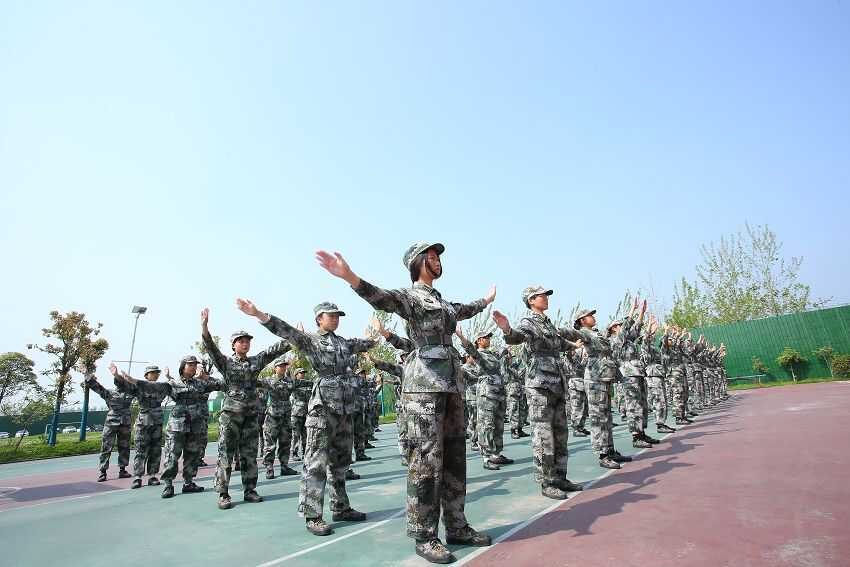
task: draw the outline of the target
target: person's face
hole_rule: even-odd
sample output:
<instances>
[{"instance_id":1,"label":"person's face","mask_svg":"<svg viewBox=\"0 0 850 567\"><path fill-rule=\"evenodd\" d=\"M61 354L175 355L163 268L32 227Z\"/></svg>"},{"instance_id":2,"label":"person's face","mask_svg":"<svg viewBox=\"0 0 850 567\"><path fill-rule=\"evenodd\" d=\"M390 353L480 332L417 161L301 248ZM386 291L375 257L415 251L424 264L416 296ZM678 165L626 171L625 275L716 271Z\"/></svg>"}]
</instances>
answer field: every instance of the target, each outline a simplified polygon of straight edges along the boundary
<instances>
[{"instance_id":1,"label":"person's face","mask_svg":"<svg viewBox=\"0 0 850 567\"><path fill-rule=\"evenodd\" d=\"M247 337L240 337L235 340L233 344L234 352L239 355L244 356L249 352L251 344L251 339Z\"/></svg>"},{"instance_id":2,"label":"person's face","mask_svg":"<svg viewBox=\"0 0 850 567\"><path fill-rule=\"evenodd\" d=\"M187 362L184 366L183 373L183 377L189 378L194 377L197 372L198 363L194 362Z\"/></svg>"},{"instance_id":3,"label":"person's face","mask_svg":"<svg viewBox=\"0 0 850 567\"><path fill-rule=\"evenodd\" d=\"M320 329L325 331L332 332L336 331L339 325L340 315L337 313L321 313L318 319Z\"/></svg>"},{"instance_id":4,"label":"person's face","mask_svg":"<svg viewBox=\"0 0 850 567\"><path fill-rule=\"evenodd\" d=\"M580 324L584 327L591 328L596 326L596 320L594 315L587 315L580 320Z\"/></svg>"},{"instance_id":5,"label":"person's face","mask_svg":"<svg viewBox=\"0 0 850 567\"><path fill-rule=\"evenodd\" d=\"M528 301L530 308L540 311L546 311L549 307L549 296L546 294L539 294L530 297Z\"/></svg>"},{"instance_id":6,"label":"person's face","mask_svg":"<svg viewBox=\"0 0 850 567\"><path fill-rule=\"evenodd\" d=\"M491 343L491 338L489 337L483 337L478 339L478 344L480 348L486 349L490 347Z\"/></svg>"},{"instance_id":7,"label":"person's face","mask_svg":"<svg viewBox=\"0 0 850 567\"><path fill-rule=\"evenodd\" d=\"M610 328L610 330L611 336L615 336L618 335L621 329L621 325L616 325Z\"/></svg>"},{"instance_id":8,"label":"person's face","mask_svg":"<svg viewBox=\"0 0 850 567\"><path fill-rule=\"evenodd\" d=\"M155 371L157 372L149 372L144 375L144 377L147 381L152 382L156 382L160 375L160 371Z\"/></svg>"},{"instance_id":9,"label":"person's face","mask_svg":"<svg viewBox=\"0 0 850 567\"><path fill-rule=\"evenodd\" d=\"M423 267L427 265L431 273L435 279L439 278L442 274L442 267L440 257L433 248L426 251L426 255L425 260Z\"/></svg>"},{"instance_id":10,"label":"person's face","mask_svg":"<svg viewBox=\"0 0 850 567\"><path fill-rule=\"evenodd\" d=\"M274 367L274 371L275 375L279 378L284 376L286 372L287 366L285 365L278 365Z\"/></svg>"}]
</instances>

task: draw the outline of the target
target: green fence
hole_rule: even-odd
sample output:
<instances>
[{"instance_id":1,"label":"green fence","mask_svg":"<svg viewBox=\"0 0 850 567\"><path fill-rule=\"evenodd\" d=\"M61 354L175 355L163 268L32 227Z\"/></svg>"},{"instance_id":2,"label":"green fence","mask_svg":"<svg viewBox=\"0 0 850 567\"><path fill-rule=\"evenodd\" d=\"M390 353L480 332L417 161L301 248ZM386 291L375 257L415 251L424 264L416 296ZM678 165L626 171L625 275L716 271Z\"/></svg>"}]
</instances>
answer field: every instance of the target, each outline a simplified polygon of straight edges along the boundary
<instances>
[{"instance_id":1,"label":"green fence","mask_svg":"<svg viewBox=\"0 0 850 567\"><path fill-rule=\"evenodd\" d=\"M717 326L693 329L694 338L703 333L712 344L724 343L728 349L725 364L729 378L753 375L752 358L758 356L769 368L769 379L791 379L790 373L776 363L776 359L786 346L798 351L807 360L806 364L797 369L798 378L830 376L829 370L822 361L813 355L812 351L830 345L837 354L850 354L850 306L838 307Z\"/></svg>"}]
</instances>

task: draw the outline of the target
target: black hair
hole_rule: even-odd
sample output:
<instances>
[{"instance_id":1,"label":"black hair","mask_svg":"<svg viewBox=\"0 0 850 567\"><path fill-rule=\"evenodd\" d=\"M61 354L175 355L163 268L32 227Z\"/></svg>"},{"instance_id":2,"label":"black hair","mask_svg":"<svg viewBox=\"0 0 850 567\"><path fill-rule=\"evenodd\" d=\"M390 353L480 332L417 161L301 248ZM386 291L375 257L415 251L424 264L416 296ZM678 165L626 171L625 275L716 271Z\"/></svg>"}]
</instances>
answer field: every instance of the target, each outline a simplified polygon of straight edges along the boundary
<instances>
[{"instance_id":1,"label":"black hair","mask_svg":"<svg viewBox=\"0 0 850 567\"><path fill-rule=\"evenodd\" d=\"M419 279L422 267L425 261L427 251L423 251L416 256L410 264L410 270L409 268L411 282L414 283Z\"/></svg>"}]
</instances>

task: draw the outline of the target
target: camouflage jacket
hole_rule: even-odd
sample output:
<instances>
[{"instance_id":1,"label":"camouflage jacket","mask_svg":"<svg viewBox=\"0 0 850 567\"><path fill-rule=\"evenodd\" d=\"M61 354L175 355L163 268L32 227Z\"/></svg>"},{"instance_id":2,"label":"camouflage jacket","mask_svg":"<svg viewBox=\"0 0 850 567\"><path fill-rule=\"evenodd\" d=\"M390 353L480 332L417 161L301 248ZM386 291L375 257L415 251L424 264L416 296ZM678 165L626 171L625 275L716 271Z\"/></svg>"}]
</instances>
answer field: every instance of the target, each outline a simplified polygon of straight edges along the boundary
<instances>
[{"instance_id":1,"label":"camouflage jacket","mask_svg":"<svg viewBox=\"0 0 850 567\"><path fill-rule=\"evenodd\" d=\"M234 355L227 357L223 355L209 334L203 333L202 340L214 365L222 375L225 397L222 406L222 411L254 415L260 412L261 408L257 391L259 373L276 358L289 351L292 347L285 341L281 341L253 356L238 358Z\"/></svg>"},{"instance_id":2,"label":"camouflage jacket","mask_svg":"<svg viewBox=\"0 0 850 567\"><path fill-rule=\"evenodd\" d=\"M563 336L546 315L529 311L516 329L512 328L505 336L506 343L510 345L525 343L528 353L525 380L525 387L549 389L555 391L563 391L565 375L561 356L561 352L568 352L575 348L575 344Z\"/></svg>"},{"instance_id":3,"label":"camouflage jacket","mask_svg":"<svg viewBox=\"0 0 850 567\"><path fill-rule=\"evenodd\" d=\"M464 399L468 402L475 402L477 398L477 389L478 377L480 370L475 362L470 363L466 363L461 366L461 372L464 389Z\"/></svg>"},{"instance_id":4,"label":"camouflage jacket","mask_svg":"<svg viewBox=\"0 0 850 567\"><path fill-rule=\"evenodd\" d=\"M319 331L313 334L301 331L275 316L271 315L269 321L263 324L269 331L293 343L310 362L317 375L308 408L323 407L336 414L350 414L356 411L359 393L358 378L353 374L357 353L365 352L375 346L376 342L371 339L345 339L332 332Z\"/></svg>"},{"instance_id":5,"label":"camouflage jacket","mask_svg":"<svg viewBox=\"0 0 850 567\"><path fill-rule=\"evenodd\" d=\"M704 343L695 342L688 340L682 342L681 348L686 364L688 363L690 372L702 372L702 365L700 361L700 355L705 347Z\"/></svg>"},{"instance_id":6,"label":"camouflage jacket","mask_svg":"<svg viewBox=\"0 0 850 567\"><path fill-rule=\"evenodd\" d=\"M585 391L584 382L585 371L587 364L588 356L586 350L583 348L577 349L569 356L575 373L569 377L569 388L576 391Z\"/></svg>"},{"instance_id":7,"label":"camouflage jacket","mask_svg":"<svg viewBox=\"0 0 850 567\"><path fill-rule=\"evenodd\" d=\"M568 335L582 340L587 356L587 362L584 376L586 388L589 384L596 384L615 381L619 379L619 371L612 347L611 341L596 329L581 328ZM572 331L570 328L564 331Z\"/></svg>"},{"instance_id":8,"label":"camouflage jacket","mask_svg":"<svg viewBox=\"0 0 850 567\"><path fill-rule=\"evenodd\" d=\"M483 299L466 304L446 302L436 289L418 282L410 288L391 290L381 289L361 279L360 285L354 291L376 309L396 314L406 321L406 332L415 347L404 363L403 391L408 393L427 392L461 393L462 383L459 355L452 345L452 337L458 321L471 318L485 308L487 302Z\"/></svg>"},{"instance_id":9,"label":"camouflage jacket","mask_svg":"<svg viewBox=\"0 0 850 567\"><path fill-rule=\"evenodd\" d=\"M170 390L168 395L174 400L175 404L170 414L168 427L169 431L181 432L191 430L192 423L199 421L205 423L208 417L208 396L210 392L221 390L225 387L222 381L210 378L204 379L182 377L178 379L166 379Z\"/></svg>"},{"instance_id":10,"label":"camouflage jacket","mask_svg":"<svg viewBox=\"0 0 850 567\"><path fill-rule=\"evenodd\" d=\"M484 397L498 401L502 401L506 399L506 379L503 373L503 369L502 358L496 353L490 350L478 349L466 339L462 339L461 342L466 353L470 355L476 363L479 370L477 385L477 393L479 397Z\"/></svg>"},{"instance_id":11,"label":"camouflage jacket","mask_svg":"<svg viewBox=\"0 0 850 567\"><path fill-rule=\"evenodd\" d=\"M623 376L634 377L641 377L646 375L646 369L644 361L641 355L643 336L641 333L643 326L643 322L636 320L632 317L626 316L623 321L622 326L617 338L620 345L619 352L620 370Z\"/></svg>"},{"instance_id":12,"label":"camouflage jacket","mask_svg":"<svg viewBox=\"0 0 850 567\"><path fill-rule=\"evenodd\" d=\"M647 332L644 336L640 349L640 355L644 364L647 377L665 377L667 373L662 355L662 351L661 346L657 345L655 341L655 334Z\"/></svg>"},{"instance_id":13,"label":"camouflage jacket","mask_svg":"<svg viewBox=\"0 0 850 567\"><path fill-rule=\"evenodd\" d=\"M132 394L115 389L107 389L98 382L92 374L86 376L85 383L90 389L98 394L104 401L107 405L108 410L105 422L105 425L112 426L131 425L131 404L134 398Z\"/></svg>"},{"instance_id":14,"label":"camouflage jacket","mask_svg":"<svg viewBox=\"0 0 850 567\"><path fill-rule=\"evenodd\" d=\"M163 400L170 395L170 385L166 382L150 382L144 379L136 380L133 384L124 382L119 388L125 388L127 392L133 394L138 401L139 411L136 423L139 425L149 426L162 425L164 421L164 417L162 405Z\"/></svg>"},{"instance_id":15,"label":"camouflage jacket","mask_svg":"<svg viewBox=\"0 0 850 567\"><path fill-rule=\"evenodd\" d=\"M314 383L310 380L296 379L293 382L293 387L290 398L291 404L291 416L307 416L309 402L312 392Z\"/></svg>"},{"instance_id":16,"label":"camouflage jacket","mask_svg":"<svg viewBox=\"0 0 850 567\"><path fill-rule=\"evenodd\" d=\"M260 379L263 388L268 394L268 403L266 407L266 414L271 416L278 417L289 415L292 409L290 399L294 386L293 380L287 371L281 378L274 376Z\"/></svg>"}]
</instances>

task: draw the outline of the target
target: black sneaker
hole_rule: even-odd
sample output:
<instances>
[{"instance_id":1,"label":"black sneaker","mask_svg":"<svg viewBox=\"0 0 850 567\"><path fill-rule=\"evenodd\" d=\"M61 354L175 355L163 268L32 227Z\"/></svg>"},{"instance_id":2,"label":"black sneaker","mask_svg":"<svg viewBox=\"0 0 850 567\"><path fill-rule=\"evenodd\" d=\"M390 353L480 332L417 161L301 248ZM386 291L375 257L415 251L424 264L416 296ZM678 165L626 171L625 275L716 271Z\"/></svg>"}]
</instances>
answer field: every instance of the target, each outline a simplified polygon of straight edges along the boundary
<instances>
[{"instance_id":1,"label":"black sneaker","mask_svg":"<svg viewBox=\"0 0 850 567\"><path fill-rule=\"evenodd\" d=\"M659 439L653 438L648 435L644 432L641 437L646 441L654 445L662 443Z\"/></svg>"},{"instance_id":2,"label":"black sneaker","mask_svg":"<svg viewBox=\"0 0 850 567\"><path fill-rule=\"evenodd\" d=\"M445 564L451 563L456 560L455 556L448 550L438 538L433 538L435 539L420 541L418 539L415 547L416 554L432 563Z\"/></svg>"},{"instance_id":3,"label":"black sneaker","mask_svg":"<svg viewBox=\"0 0 850 567\"><path fill-rule=\"evenodd\" d=\"M607 455L600 456L599 463L600 467L611 469L619 469L621 468L620 464Z\"/></svg>"},{"instance_id":4,"label":"black sneaker","mask_svg":"<svg viewBox=\"0 0 850 567\"><path fill-rule=\"evenodd\" d=\"M373 459L367 455L365 453L360 455L359 454L356 458L356 461L369 461Z\"/></svg>"},{"instance_id":5,"label":"black sneaker","mask_svg":"<svg viewBox=\"0 0 850 567\"><path fill-rule=\"evenodd\" d=\"M657 432L662 433L673 433L677 430L663 423L658 423L657 425L656 423L656 428Z\"/></svg>"},{"instance_id":6,"label":"black sneaker","mask_svg":"<svg viewBox=\"0 0 850 567\"><path fill-rule=\"evenodd\" d=\"M288 466L282 466L280 472L281 476L291 476L299 474L296 470Z\"/></svg>"},{"instance_id":7,"label":"black sneaker","mask_svg":"<svg viewBox=\"0 0 850 567\"><path fill-rule=\"evenodd\" d=\"M610 453L609 453L612 459L620 463L628 462L632 462L632 457L622 455L622 454L617 451L612 449Z\"/></svg>"},{"instance_id":8,"label":"black sneaker","mask_svg":"<svg viewBox=\"0 0 850 567\"><path fill-rule=\"evenodd\" d=\"M127 469L121 468L119 471L118 479L130 478L133 476L125 470Z\"/></svg>"},{"instance_id":9,"label":"black sneaker","mask_svg":"<svg viewBox=\"0 0 850 567\"><path fill-rule=\"evenodd\" d=\"M107 479L107 473L104 471L100 473L98 477L97 482L105 482Z\"/></svg>"},{"instance_id":10,"label":"black sneaker","mask_svg":"<svg viewBox=\"0 0 850 567\"><path fill-rule=\"evenodd\" d=\"M524 432L521 428L518 432L521 438L522 437L530 437L531 435L531 434Z\"/></svg>"},{"instance_id":11,"label":"black sneaker","mask_svg":"<svg viewBox=\"0 0 850 567\"><path fill-rule=\"evenodd\" d=\"M356 473L351 469L347 469L345 475L345 479L348 480L358 480L362 477L360 475Z\"/></svg>"},{"instance_id":12,"label":"black sneaker","mask_svg":"<svg viewBox=\"0 0 850 567\"><path fill-rule=\"evenodd\" d=\"M591 432L585 428L582 428L579 430L587 436L590 436L591 434Z\"/></svg>"},{"instance_id":13,"label":"black sneaker","mask_svg":"<svg viewBox=\"0 0 850 567\"><path fill-rule=\"evenodd\" d=\"M263 498L254 490L249 490L251 491L246 492L243 497L243 501L250 503L259 503L263 502Z\"/></svg>"},{"instance_id":14,"label":"black sneaker","mask_svg":"<svg viewBox=\"0 0 850 567\"><path fill-rule=\"evenodd\" d=\"M573 436L576 437L584 437L588 435L583 431L579 429L573 429Z\"/></svg>"},{"instance_id":15,"label":"black sneaker","mask_svg":"<svg viewBox=\"0 0 850 567\"><path fill-rule=\"evenodd\" d=\"M568 492L575 492L583 490L583 486L579 484L574 483L568 479L560 479L556 482L556 486L562 490Z\"/></svg>"},{"instance_id":16,"label":"black sneaker","mask_svg":"<svg viewBox=\"0 0 850 567\"><path fill-rule=\"evenodd\" d=\"M491 457L491 461L496 464L500 465L513 464L515 461L500 454L495 457Z\"/></svg>"},{"instance_id":17,"label":"black sneaker","mask_svg":"<svg viewBox=\"0 0 850 567\"><path fill-rule=\"evenodd\" d=\"M511 438L514 439L519 439L521 438L519 434L516 430L512 430L511 433Z\"/></svg>"},{"instance_id":18,"label":"black sneaker","mask_svg":"<svg viewBox=\"0 0 850 567\"><path fill-rule=\"evenodd\" d=\"M132 483L131 485L131 489L137 489L142 487L142 479L140 478L135 478Z\"/></svg>"},{"instance_id":19,"label":"black sneaker","mask_svg":"<svg viewBox=\"0 0 850 567\"><path fill-rule=\"evenodd\" d=\"M161 484L159 480L156 476L153 476L149 477L147 485L151 486L156 486Z\"/></svg>"},{"instance_id":20,"label":"black sneaker","mask_svg":"<svg viewBox=\"0 0 850 567\"><path fill-rule=\"evenodd\" d=\"M198 485L193 482L188 483L184 483L184 484L181 490L182 493L199 493L204 491L204 487Z\"/></svg>"},{"instance_id":21,"label":"black sneaker","mask_svg":"<svg viewBox=\"0 0 850 567\"><path fill-rule=\"evenodd\" d=\"M233 506L231 498L228 493L221 493L219 496L218 503L217 505L220 510L224 510L231 509Z\"/></svg>"},{"instance_id":22,"label":"black sneaker","mask_svg":"<svg viewBox=\"0 0 850 567\"><path fill-rule=\"evenodd\" d=\"M685 418L681 418L677 417L674 422L678 425L687 425L693 422Z\"/></svg>"},{"instance_id":23,"label":"black sneaker","mask_svg":"<svg viewBox=\"0 0 850 567\"><path fill-rule=\"evenodd\" d=\"M357 522L366 520L366 514L358 511L352 508L347 508L349 509L339 512L333 512L332 517L333 521L353 521Z\"/></svg>"},{"instance_id":24,"label":"black sneaker","mask_svg":"<svg viewBox=\"0 0 850 567\"><path fill-rule=\"evenodd\" d=\"M640 436L635 436L632 443L633 447L640 449L647 448L651 448L652 444Z\"/></svg>"},{"instance_id":25,"label":"black sneaker","mask_svg":"<svg viewBox=\"0 0 850 567\"><path fill-rule=\"evenodd\" d=\"M274 479L275 475L273 467L267 467L265 473L265 478L268 480Z\"/></svg>"},{"instance_id":26,"label":"black sneaker","mask_svg":"<svg viewBox=\"0 0 850 567\"><path fill-rule=\"evenodd\" d=\"M489 535L476 531L468 525L461 529L450 534L447 531L446 539L446 543L453 545L486 546L490 546L492 543L492 539Z\"/></svg>"},{"instance_id":27,"label":"black sneaker","mask_svg":"<svg viewBox=\"0 0 850 567\"><path fill-rule=\"evenodd\" d=\"M170 484L166 484L162 492L161 497L164 499L172 498L174 495L174 489L173 485L169 483Z\"/></svg>"},{"instance_id":28,"label":"black sneaker","mask_svg":"<svg viewBox=\"0 0 850 567\"><path fill-rule=\"evenodd\" d=\"M541 494L545 497L552 499L560 500L564 500L568 498L567 492L556 486L552 485L545 485L541 487Z\"/></svg>"},{"instance_id":29,"label":"black sneaker","mask_svg":"<svg viewBox=\"0 0 850 567\"><path fill-rule=\"evenodd\" d=\"M334 532L331 527L320 517L315 518L306 518L306 530L317 536L327 536Z\"/></svg>"},{"instance_id":30,"label":"black sneaker","mask_svg":"<svg viewBox=\"0 0 850 567\"><path fill-rule=\"evenodd\" d=\"M371 449L375 448L375 446L368 442L366 442L364 446L367 449Z\"/></svg>"},{"instance_id":31,"label":"black sneaker","mask_svg":"<svg viewBox=\"0 0 850 567\"><path fill-rule=\"evenodd\" d=\"M483 468L489 470L500 470L500 466L497 464L487 459L485 459L483 463Z\"/></svg>"},{"instance_id":32,"label":"black sneaker","mask_svg":"<svg viewBox=\"0 0 850 567\"><path fill-rule=\"evenodd\" d=\"M480 451L480 448L478 444L477 443L473 443L471 447L471 450L476 452Z\"/></svg>"}]
</instances>

